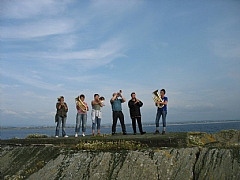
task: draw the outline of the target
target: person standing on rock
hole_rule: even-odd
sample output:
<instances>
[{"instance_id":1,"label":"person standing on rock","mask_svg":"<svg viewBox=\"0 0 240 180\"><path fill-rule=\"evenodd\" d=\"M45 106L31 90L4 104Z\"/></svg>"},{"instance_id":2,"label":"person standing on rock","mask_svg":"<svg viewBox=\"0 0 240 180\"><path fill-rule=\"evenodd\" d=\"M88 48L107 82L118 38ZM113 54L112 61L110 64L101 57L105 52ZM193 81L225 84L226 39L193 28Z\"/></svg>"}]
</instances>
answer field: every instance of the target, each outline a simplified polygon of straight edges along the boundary
<instances>
[{"instance_id":1,"label":"person standing on rock","mask_svg":"<svg viewBox=\"0 0 240 180\"><path fill-rule=\"evenodd\" d=\"M77 102L79 102L76 105L77 113L76 118L75 135L75 137L78 137L78 134L80 130L81 125L82 127L82 134L83 138L85 135L87 120L87 111L89 110L88 106L86 102L84 102L85 98L85 97L82 93L81 95L77 97L79 98Z\"/></svg>"},{"instance_id":2,"label":"person standing on rock","mask_svg":"<svg viewBox=\"0 0 240 180\"><path fill-rule=\"evenodd\" d=\"M65 97L61 96L58 98L58 102L56 104L57 113L57 117L56 121L57 123L55 135L57 139L59 137L60 125L62 122L62 136L65 137L69 137L66 135L65 128L67 116L68 108L67 104L64 102L64 98Z\"/></svg>"},{"instance_id":3,"label":"person standing on rock","mask_svg":"<svg viewBox=\"0 0 240 180\"><path fill-rule=\"evenodd\" d=\"M97 131L99 136L100 134L100 130L101 120L102 116L101 107L105 106L104 105L100 99L99 94L94 94L94 100L91 102L92 106L92 114L91 112L92 120L92 135L95 136L95 129L97 123Z\"/></svg>"},{"instance_id":4,"label":"person standing on rock","mask_svg":"<svg viewBox=\"0 0 240 180\"><path fill-rule=\"evenodd\" d=\"M128 105L130 112L130 116L132 120L132 126L134 134L135 136L136 134L136 119L137 121L139 130L141 134L142 135L146 133L147 132L143 132L142 127L141 116L140 107L144 106L143 105L143 104L140 100L136 98L136 96L135 92L132 92L131 94L131 98L133 99L129 100Z\"/></svg>"},{"instance_id":5,"label":"person standing on rock","mask_svg":"<svg viewBox=\"0 0 240 180\"><path fill-rule=\"evenodd\" d=\"M162 134L164 135L166 131L166 124L167 108L168 99L165 95L166 92L165 89L161 89L160 94L162 101L163 102L158 102L157 101L156 106L159 105L165 105L161 108L159 107L157 108L156 121L155 119L156 126L156 130L154 134L159 134L159 121L161 116L162 116L162 120L163 126Z\"/></svg>"},{"instance_id":6,"label":"person standing on rock","mask_svg":"<svg viewBox=\"0 0 240 180\"><path fill-rule=\"evenodd\" d=\"M124 114L122 112L122 105L120 105L126 101L126 99L121 95L122 91L120 90L121 91L117 93L113 93L113 96L110 101L112 108L112 116L113 120L112 129L112 135L115 135L116 133L116 129L117 119L119 118L121 124L123 135L127 135L126 130L125 124L124 121ZM119 97L121 98L118 98Z\"/></svg>"}]
</instances>

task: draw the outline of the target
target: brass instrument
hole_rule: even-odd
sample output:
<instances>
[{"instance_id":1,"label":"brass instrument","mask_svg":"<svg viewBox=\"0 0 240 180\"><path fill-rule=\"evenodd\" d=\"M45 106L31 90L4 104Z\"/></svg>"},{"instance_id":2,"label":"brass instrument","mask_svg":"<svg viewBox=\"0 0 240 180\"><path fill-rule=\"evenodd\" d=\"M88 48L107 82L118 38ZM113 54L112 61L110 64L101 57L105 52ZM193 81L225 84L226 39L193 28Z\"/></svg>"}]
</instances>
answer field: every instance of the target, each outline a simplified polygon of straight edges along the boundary
<instances>
[{"instance_id":1,"label":"brass instrument","mask_svg":"<svg viewBox=\"0 0 240 180\"><path fill-rule=\"evenodd\" d=\"M153 97L152 97L155 103L159 102L163 102L163 101L160 94L159 94L158 90L156 90L152 93L153 95ZM156 104L156 106L158 106L160 108L164 107L164 104Z\"/></svg>"},{"instance_id":2,"label":"brass instrument","mask_svg":"<svg viewBox=\"0 0 240 180\"><path fill-rule=\"evenodd\" d=\"M80 96L79 96L75 98L76 105L84 112L86 112L87 111L87 107L80 98Z\"/></svg>"},{"instance_id":3,"label":"brass instrument","mask_svg":"<svg viewBox=\"0 0 240 180\"><path fill-rule=\"evenodd\" d=\"M99 99L99 100L102 104L105 100L105 99L102 95Z\"/></svg>"},{"instance_id":4,"label":"brass instrument","mask_svg":"<svg viewBox=\"0 0 240 180\"><path fill-rule=\"evenodd\" d=\"M122 92L122 90L120 90L117 94L119 97Z\"/></svg>"}]
</instances>

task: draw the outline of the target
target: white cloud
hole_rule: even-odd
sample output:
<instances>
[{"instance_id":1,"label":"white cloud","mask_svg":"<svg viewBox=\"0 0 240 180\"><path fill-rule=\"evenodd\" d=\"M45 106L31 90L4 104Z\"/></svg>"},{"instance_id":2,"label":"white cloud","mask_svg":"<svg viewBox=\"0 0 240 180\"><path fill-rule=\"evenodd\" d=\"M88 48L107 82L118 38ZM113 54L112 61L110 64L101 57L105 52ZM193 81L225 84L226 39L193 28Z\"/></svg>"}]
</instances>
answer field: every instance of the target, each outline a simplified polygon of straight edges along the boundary
<instances>
[{"instance_id":1,"label":"white cloud","mask_svg":"<svg viewBox=\"0 0 240 180\"><path fill-rule=\"evenodd\" d=\"M29 22L19 26L18 25L12 26L5 26L1 27L1 37L4 38L21 38L19 39L26 38L34 38L44 36L62 34L69 33L75 30L73 20L67 19L48 19L46 20L42 20L38 22Z\"/></svg>"},{"instance_id":2,"label":"white cloud","mask_svg":"<svg viewBox=\"0 0 240 180\"><path fill-rule=\"evenodd\" d=\"M33 0L23 0L19 1L5 0L1 0L0 13L1 11L1 17L6 18L13 18L20 19L27 18L31 18L38 15L52 15L57 14L63 11L64 11L65 8L63 7L65 6L67 1L43 0L45 1Z\"/></svg>"}]
</instances>

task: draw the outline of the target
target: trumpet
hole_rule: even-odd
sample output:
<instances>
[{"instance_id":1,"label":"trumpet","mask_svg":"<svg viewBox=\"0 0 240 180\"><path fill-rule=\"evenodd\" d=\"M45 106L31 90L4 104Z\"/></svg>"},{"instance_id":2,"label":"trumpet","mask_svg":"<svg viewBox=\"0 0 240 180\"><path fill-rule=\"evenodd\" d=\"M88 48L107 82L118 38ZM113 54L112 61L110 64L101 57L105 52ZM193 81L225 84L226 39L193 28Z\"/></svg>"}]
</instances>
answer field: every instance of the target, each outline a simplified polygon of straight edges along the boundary
<instances>
[{"instance_id":1,"label":"trumpet","mask_svg":"<svg viewBox=\"0 0 240 180\"><path fill-rule=\"evenodd\" d=\"M163 101L160 94L159 94L158 90L156 90L152 93L153 95L153 97L152 97L155 103L159 102L163 102ZM164 104L156 104L156 106L158 106L160 108L164 107Z\"/></svg>"},{"instance_id":2,"label":"trumpet","mask_svg":"<svg viewBox=\"0 0 240 180\"><path fill-rule=\"evenodd\" d=\"M116 94L119 96L121 95L122 91L123 90L118 90L120 91Z\"/></svg>"},{"instance_id":3,"label":"trumpet","mask_svg":"<svg viewBox=\"0 0 240 180\"><path fill-rule=\"evenodd\" d=\"M76 105L84 112L86 112L87 111L87 107L80 98L80 96L79 96L75 98Z\"/></svg>"}]
</instances>

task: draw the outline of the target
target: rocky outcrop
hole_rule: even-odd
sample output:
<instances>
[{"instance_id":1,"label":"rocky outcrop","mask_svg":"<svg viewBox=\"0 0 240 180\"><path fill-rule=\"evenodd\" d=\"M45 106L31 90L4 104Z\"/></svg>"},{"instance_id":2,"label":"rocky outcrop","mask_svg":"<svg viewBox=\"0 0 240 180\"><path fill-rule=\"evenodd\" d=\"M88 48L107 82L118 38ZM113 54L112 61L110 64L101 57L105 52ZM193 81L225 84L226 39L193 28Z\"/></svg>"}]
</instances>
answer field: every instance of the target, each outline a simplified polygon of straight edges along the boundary
<instances>
[{"instance_id":1,"label":"rocky outcrop","mask_svg":"<svg viewBox=\"0 0 240 180\"><path fill-rule=\"evenodd\" d=\"M201 180L203 179L210 180L214 179L219 180L236 180L240 179L240 158L239 131L234 131L230 132L223 132L218 135L209 135L205 133L189 133L185 142L188 144L188 147L151 147L141 146L143 149L132 150L131 148L141 147L137 143L136 146L130 146L134 143L125 143L129 146L128 150L119 149L93 150L83 150L78 147L84 148L94 146L94 141L91 146L84 146L83 142L77 145L53 144L40 144L24 145L18 144L18 146L8 145L4 145L1 150L2 154L0 159L2 179L8 179L53 180L57 180L61 179L70 180L80 179L93 180L101 180L110 179L121 180L129 179L127 180L147 179L151 180L168 179ZM96 144L99 146L99 139ZM169 143L169 137L166 137ZM105 146L111 148L114 146ZM107 144L104 140L103 144Z\"/></svg>"}]
</instances>

